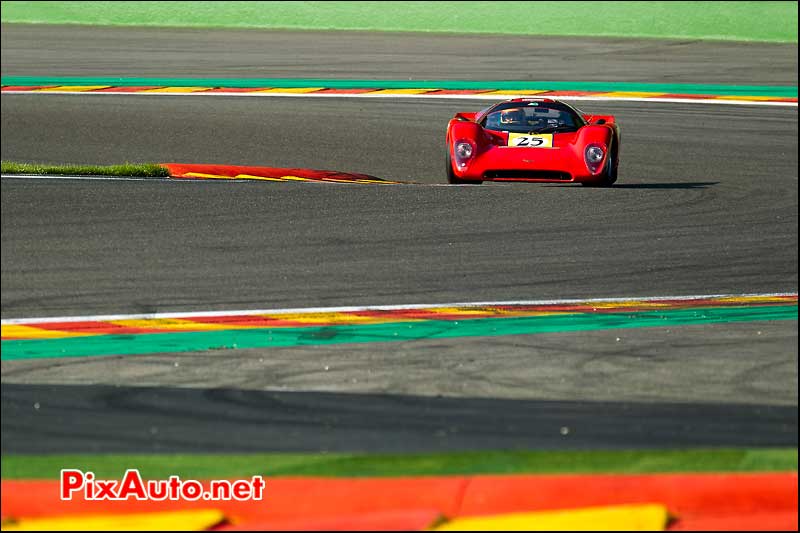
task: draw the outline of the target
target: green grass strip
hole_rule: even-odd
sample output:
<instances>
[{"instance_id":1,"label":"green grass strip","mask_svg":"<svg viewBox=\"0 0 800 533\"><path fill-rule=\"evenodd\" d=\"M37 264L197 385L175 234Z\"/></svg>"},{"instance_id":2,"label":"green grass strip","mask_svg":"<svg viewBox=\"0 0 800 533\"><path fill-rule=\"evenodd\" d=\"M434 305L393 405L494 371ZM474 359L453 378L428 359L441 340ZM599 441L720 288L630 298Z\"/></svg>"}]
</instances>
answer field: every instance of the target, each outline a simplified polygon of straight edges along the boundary
<instances>
[{"instance_id":1,"label":"green grass strip","mask_svg":"<svg viewBox=\"0 0 800 533\"><path fill-rule=\"evenodd\" d=\"M260 328L191 332L120 335L103 335L54 339L3 340L0 356L4 361L27 359L182 352L218 349L237 349L381 342L392 342L425 339L513 335L628 328L659 327L765 320L797 320L798 305L725 307L613 313L580 313L544 316L450 320L433 320L372 324L311 327Z\"/></svg>"},{"instance_id":2,"label":"green grass strip","mask_svg":"<svg viewBox=\"0 0 800 533\"><path fill-rule=\"evenodd\" d=\"M320 87L339 89L406 89L483 90L535 90L605 92L651 92L675 94L729 96L758 96L788 98L796 98L798 94L797 86L730 85L621 82L539 81L480 80L374 80L307 78L155 78L20 76L3 76L2 85L26 86L77 85L200 87L219 87L240 88L263 87L281 88Z\"/></svg>"},{"instance_id":3,"label":"green grass strip","mask_svg":"<svg viewBox=\"0 0 800 533\"><path fill-rule=\"evenodd\" d=\"M157 2L139 1L3 1L2 22L180 27L262 28L281 29L473 33L597 37L733 40L797 43L797 2L757 2L625 1L603 2L578 1L538 2L488 1L461 2L451 1L422 2L378 1L313 1L297 2L263 1L192 2L184 1Z\"/></svg>"},{"instance_id":4,"label":"green grass strip","mask_svg":"<svg viewBox=\"0 0 800 533\"><path fill-rule=\"evenodd\" d=\"M732 472L796 471L798 467L798 449L714 449L635 451L493 451L423 454L374 455L368 454L291 454L275 453L241 454L31 455L2 455L2 479L56 479L61 468L73 468L93 472L100 478L119 479L127 468L137 468L145 478L166 478L174 474L186 478L241 478L259 474L266 476L376 477L476 474L502 474L545 473L554 474L607 473Z\"/></svg>"},{"instance_id":5,"label":"green grass strip","mask_svg":"<svg viewBox=\"0 0 800 533\"><path fill-rule=\"evenodd\" d=\"M147 177L165 177L169 176L168 168L155 164L139 164L127 163L119 165L102 166L92 165L49 165L34 163L24 163L1 161L0 168L3 174L50 175L108 176Z\"/></svg>"}]
</instances>

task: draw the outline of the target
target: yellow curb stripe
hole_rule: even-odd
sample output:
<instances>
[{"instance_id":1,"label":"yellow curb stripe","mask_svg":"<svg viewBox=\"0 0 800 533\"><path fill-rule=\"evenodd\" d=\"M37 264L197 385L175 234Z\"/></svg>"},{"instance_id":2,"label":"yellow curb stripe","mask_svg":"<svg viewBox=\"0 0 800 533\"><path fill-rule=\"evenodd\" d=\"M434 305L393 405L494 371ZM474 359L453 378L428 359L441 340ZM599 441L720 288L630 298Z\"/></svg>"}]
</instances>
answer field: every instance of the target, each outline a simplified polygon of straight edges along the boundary
<instances>
[{"instance_id":1,"label":"yellow curb stripe","mask_svg":"<svg viewBox=\"0 0 800 533\"><path fill-rule=\"evenodd\" d=\"M750 296L748 297L731 297L721 298L715 299L715 302L744 303L783 303L791 300L787 298L779 298L767 296Z\"/></svg>"},{"instance_id":2,"label":"yellow curb stripe","mask_svg":"<svg viewBox=\"0 0 800 533\"><path fill-rule=\"evenodd\" d=\"M597 93L592 96L603 97L632 98L645 98L656 97L664 95L669 93L659 92L631 92L620 91L614 92Z\"/></svg>"},{"instance_id":3,"label":"yellow curb stripe","mask_svg":"<svg viewBox=\"0 0 800 533\"><path fill-rule=\"evenodd\" d=\"M251 175L245 174L239 174L234 178L239 179L255 180L270 181L275 181L282 182L287 180L279 178L268 177Z\"/></svg>"},{"instance_id":4,"label":"yellow curb stripe","mask_svg":"<svg viewBox=\"0 0 800 533\"><path fill-rule=\"evenodd\" d=\"M522 310L504 309L490 306L488 307L472 308L481 311L488 314L500 315L505 316L510 315L510 316L522 314L528 314L533 313L532 311Z\"/></svg>"},{"instance_id":5,"label":"yellow curb stripe","mask_svg":"<svg viewBox=\"0 0 800 533\"><path fill-rule=\"evenodd\" d=\"M511 317L526 317L543 316L562 315L577 314L581 311L562 311L558 310L554 311L536 310L525 310L503 309L489 307L483 308L485 313L496 316Z\"/></svg>"},{"instance_id":6,"label":"yellow curb stripe","mask_svg":"<svg viewBox=\"0 0 800 533\"><path fill-rule=\"evenodd\" d=\"M385 180L369 180L352 178L348 179L323 178L318 181L327 181L341 183L349 183L353 184L366 183L391 184L400 184L400 182L391 181Z\"/></svg>"},{"instance_id":7,"label":"yellow curb stripe","mask_svg":"<svg viewBox=\"0 0 800 533\"><path fill-rule=\"evenodd\" d=\"M219 330L240 329L239 327L226 324L200 323L185 319L142 319L140 320L116 320L107 322L110 324L127 327L153 329L168 331L179 331L183 330L200 331L210 331Z\"/></svg>"},{"instance_id":8,"label":"yellow curb stripe","mask_svg":"<svg viewBox=\"0 0 800 533\"><path fill-rule=\"evenodd\" d=\"M17 339L48 339L74 337L93 335L91 333L83 333L55 330L42 329L35 327L23 325L1 325L1 335L4 340Z\"/></svg>"},{"instance_id":9,"label":"yellow curb stripe","mask_svg":"<svg viewBox=\"0 0 800 533\"><path fill-rule=\"evenodd\" d=\"M733 100L756 101L767 101L776 100L778 97L762 96L747 96L725 95L715 96L714 99L727 100Z\"/></svg>"},{"instance_id":10,"label":"yellow curb stripe","mask_svg":"<svg viewBox=\"0 0 800 533\"><path fill-rule=\"evenodd\" d=\"M661 531L665 529L669 517L666 507L660 504L645 504L641 505L626 505L568 510L521 513L455 519L435 528L438 531Z\"/></svg>"},{"instance_id":11,"label":"yellow curb stripe","mask_svg":"<svg viewBox=\"0 0 800 533\"><path fill-rule=\"evenodd\" d=\"M202 173L190 172L184 174L184 176L200 178L211 179L234 179L230 176L218 175L208 174Z\"/></svg>"},{"instance_id":12,"label":"yellow curb stripe","mask_svg":"<svg viewBox=\"0 0 800 533\"><path fill-rule=\"evenodd\" d=\"M389 184L399 184L400 182L385 180L354 179L342 179L328 178L314 179L288 175L279 177L269 177L244 174L239 174L235 176L231 176L208 174L196 172L187 172L181 177L188 177L208 179L222 179L227 180L240 179L284 182L289 181L318 182L323 182L327 181L331 182L352 183L366 183Z\"/></svg>"},{"instance_id":13,"label":"yellow curb stripe","mask_svg":"<svg viewBox=\"0 0 800 533\"><path fill-rule=\"evenodd\" d=\"M523 312L512 312L505 316L515 317L517 316L526 317L552 316L556 315L563 316L569 315L580 314L581 311L527 311Z\"/></svg>"},{"instance_id":14,"label":"yellow curb stripe","mask_svg":"<svg viewBox=\"0 0 800 533\"><path fill-rule=\"evenodd\" d=\"M282 93L299 94L310 93L320 91L326 89L325 87L301 87L297 88L274 88L264 89L253 91L248 91L254 93Z\"/></svg>"},{"instance_id":15,"label":"yellow curb stripe","mask_svg":"<svg viewBox=\"0 0 800 533\"><path fill-rule=\"evenodd\" d=\"M596 309L603 309L626 308L632 307L636 308L641 307L651 307L655 308L662 307L671 307L671 304L655 302L629 301L625 301L623 302L592 302L584 304L579 304Z\"/></svg>"},{"instance_id":16,"label":"yellow curb stripe","mask_svg":"<svg viewBox=\"0 0 800 533\"><path fill-rule=\"evenodd\" d=\"M535 95L539 94L553 92L550 90L493 90L485 93L481 93L481 96L494 95L516 95L520 96Z\"/></svg>"},{"instance_id":17,"label":"yellow curb stripe","mask_svg":"<svg viewBox=\"0 0 800 533\"><path fill-rule=\"evenodd\" d=\"M296 176L287 175L285 176L281 176L280 178L281 180L292 181L316 181L318 180L307 179L309 178L304 178Z\"/></svg>"},{"instance_id":18,"label":"yellow curb stripe","mask_svg":"<svg viewBox=\"0 0 800 533\"><path fill-rule=\"evenodd\" d=\"M623 309L627 308L646 309L657 309L672 308L674 307L668 304L654 303L644 303L636 304L628 303L618 304L619 305L610 304L592 305L591 308L594 309Z\"/></svg>"},{"instance_id":19,"label":"yellow curb stripe","mask_svg":"<svg viewBox=\"0 0 800 533\"><path fill-rule=\"evenodd\" d=\"M529 317L576 314L576 311L552 311L512 310L489 307L481 308L448 308L429 308L423 310L438 314L455 315L463 315L466 319L471 316L484 317Z\"/></svg>"},{"instance_id":20,"label":"yellow curb stripe","mask_svg":"<svg viewBox=\"0 0 800 533\"><path fill-rule=\"evenodd\" d=\"M171 531L203 531L220 524L225 520L225 515L220 510L201 510L197 511L183 511L125 514L84 515L80 514L62 517L22 519L18 521L3 525L2 531Z\"/></svg>"},{"instance_id":21,"label":"yellow curb stripe","mask_svg":"<svg viewBox=\"0 0 800 533\"><path fill-rule=\"evenodd\" d=\"M353 182L360 183L367 183L388 184L399 184L400 182L391 181L387 180L380 180L360 179L355 179L357 180L353 180Z\"/></svg>"},{"instance_id":22,"label":"yellow curb stripe","mask_svg":"<svg viewBox=\"0 0 800 533\"><path fill-rule=\"evenodd\" d=\"M284 321L300 322L310 324L340 324L363 323L380 323L397 321L396 317L391 317L387 318L366 316L348 313L300 313L273 315L259 315L266 318Z\"/></svg>"},{"instance_id":23,"label":"yellow curb stripe","mask_svg":"<svg viewBox=\"0 0 800 533\"><path fill-rule=\"evenodd\" d=\"M407 94L411 95L418 94L423 94L439 90L440 89L421 89L409 88L407 89L384 89L372 91L363 94L371 95L386 94Z\"/></svg>"},{"instance_id":24,"label":"yellow curb stripe","mask_svg":"<svg viewBox=\"0 0 800 533\"><path fill-rule=\"evenodd\" d=\"M343 179L327 178L323 178L319 181L331 182L342 183L357 183L358 181L359 180L353 179Z\"/></svg>"},{"instance_id":25,"label":"yellow curb stripe","mask_svg":"<svg viewBox=\"0 0 800 533\"><path fill-rule=\"evenodd\" d=\"M378 316L358 316L362 321L358 323L369 324L395 323L404 322L417 322L424 321L424 319L407 317L397 316L386 316L382 317Z\"/></svg>"},{"instance_id":26,"label":"yellow curb stripe","mask_svg":"<svg viewBox=\"0 0 800 533\"><path fill-rule=\"evenodd\" d=\"M163 87L159 88L142 90L137 92L144 93L178 93L197 92L201 92L213 89L213 87Z\"/></svg>"},{"instance_id":27,"label":"yellow curb stripe","mask_svg":"<svg viewBox=\"0 0 800 533\"><path fill-rule=\"evenodd\" d=\"M75 92L83 92L96 90L101 89L109 88L111 86L105 85L95 85L93 86L58 86L32 90L31 92L60 92L64 91Z\"/></svg>"},{"instance_id":28,"label":"yellow curb stripe","mask_svg":"<svg viewBox=\"0 0 800 533\"><path fill-rule=\"evenodd\" d=\"M472 315L498 314L499 310L491 311L481 308L468 308L446 307L439 307L437 308L429 308L425 310L437 314L442 314L463 315L467 316Z\"/></svg>"}]
</instances>

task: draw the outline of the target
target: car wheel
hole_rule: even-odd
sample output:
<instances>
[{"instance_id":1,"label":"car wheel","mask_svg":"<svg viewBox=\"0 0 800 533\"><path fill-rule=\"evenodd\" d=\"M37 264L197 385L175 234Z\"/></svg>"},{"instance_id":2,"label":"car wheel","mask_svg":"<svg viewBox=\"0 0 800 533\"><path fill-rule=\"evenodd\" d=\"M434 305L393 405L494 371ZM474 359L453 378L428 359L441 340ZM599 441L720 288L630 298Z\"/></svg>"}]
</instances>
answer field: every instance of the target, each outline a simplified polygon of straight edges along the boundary
<instances>
[{"instance_id":1,"label":"car wheel","mask_svg":"<svg viewBox=\"0 0 800 533\"><path fill-rule=\"evenodd\" d=\"M456 176L452 166L452 160L448 149L446 152L446 167L447 179L449 184L467 185L474 184L481 184L483 181L465 180L461 179Z\"/></svg>"}]
</instances>

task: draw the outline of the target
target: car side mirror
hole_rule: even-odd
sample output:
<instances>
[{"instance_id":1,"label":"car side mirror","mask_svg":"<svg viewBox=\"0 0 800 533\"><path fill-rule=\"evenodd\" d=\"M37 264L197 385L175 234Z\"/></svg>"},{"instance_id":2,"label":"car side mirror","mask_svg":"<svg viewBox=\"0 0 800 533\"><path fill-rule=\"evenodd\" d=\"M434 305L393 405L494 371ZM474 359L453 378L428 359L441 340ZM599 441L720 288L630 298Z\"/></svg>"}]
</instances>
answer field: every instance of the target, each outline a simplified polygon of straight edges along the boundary
<instances>
[{"instance_id":1,"label":"car side mirror","mask_svg":"<svg viewBox=\"0 0 800 533\"><path fill-rule=\"evenodd\" d=\"M596 121L595 124L602 125L606 123L606 120L601 118Z\"/></svg>"}]
</instances>

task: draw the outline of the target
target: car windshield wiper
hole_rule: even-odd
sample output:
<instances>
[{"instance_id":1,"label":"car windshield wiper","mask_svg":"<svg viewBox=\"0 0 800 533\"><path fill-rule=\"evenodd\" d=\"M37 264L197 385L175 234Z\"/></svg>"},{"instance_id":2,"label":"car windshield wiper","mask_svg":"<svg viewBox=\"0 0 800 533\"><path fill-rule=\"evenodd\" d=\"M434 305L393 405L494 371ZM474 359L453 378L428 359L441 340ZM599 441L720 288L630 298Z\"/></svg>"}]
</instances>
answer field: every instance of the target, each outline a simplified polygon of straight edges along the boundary
<instances>
[{"instance_id":1,"label":"car windshield wiper","mask_svg":"<svg viewBox=\"0 0 800 533\"><path fill-rule=\"evenodd\" d=\"M552 126L544 128L532 132L530 132L534 134L551 133L561 131L574 131L578 129L573 126L560 125L558 126Z\"/></svg>"}]
</instances>

